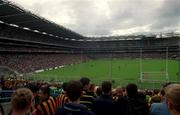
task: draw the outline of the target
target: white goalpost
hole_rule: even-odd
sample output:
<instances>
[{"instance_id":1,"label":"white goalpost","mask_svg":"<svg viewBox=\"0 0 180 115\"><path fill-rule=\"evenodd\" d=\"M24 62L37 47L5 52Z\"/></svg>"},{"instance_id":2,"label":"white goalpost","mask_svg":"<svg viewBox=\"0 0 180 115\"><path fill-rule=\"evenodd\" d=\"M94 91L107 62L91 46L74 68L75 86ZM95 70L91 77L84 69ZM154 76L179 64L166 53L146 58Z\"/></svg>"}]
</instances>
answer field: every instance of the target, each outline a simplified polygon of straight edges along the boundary
<instances>
[{"instance_id":1,"label":"white goalpost","mask_svg":"<svg viewBox=\"0 0 180 115\"><path fill-rule=\"evenodd\" d=\"M164 78L163 79L163 81L169 82L168 66L168 48L167 46L165 53L165 67L163 68L166 68L162 71L158 71L144 70L143 67L144 69L143 64L143 50L141 47L140 52L139 64L140 76L140 82L146 81L153 82L162 82L162 80L160 81L161 80L157 81L159 80L153 80L147 79L153 76L154 77Z\"/></svg>"}]
</instances>

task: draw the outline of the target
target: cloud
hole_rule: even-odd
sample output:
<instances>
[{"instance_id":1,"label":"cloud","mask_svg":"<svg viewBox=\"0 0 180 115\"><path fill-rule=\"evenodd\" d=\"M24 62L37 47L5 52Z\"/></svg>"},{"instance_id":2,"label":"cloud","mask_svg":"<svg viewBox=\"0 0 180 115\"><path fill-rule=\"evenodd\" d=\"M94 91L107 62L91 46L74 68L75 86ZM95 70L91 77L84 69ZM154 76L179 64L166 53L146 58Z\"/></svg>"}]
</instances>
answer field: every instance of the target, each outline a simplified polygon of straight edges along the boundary
<instances>
[{"instance_id":1,"label":"cloud","mask_svg":"<svg viewBox=\"0 0 180 115\"><path fill-rule=\"evenodd\" d=\"M83 35L87 36L92 35L96 36L97 35L110 35L136 33L148 32L167 31L178 31L179 27L180 17L180 1L178 0L120 0L52 0L11 0L21 5L26 9L28 9L37 14L55 22Z\"/></svg>"},{"instance_id":2,"label":"cloud","mask_svg":"<svg viewBox=\"0 0 180 115\"><path fill-rule=\"evenodd\" d=\"M160 8L157 10L158 14L156 18L154 19L156 20L154 24L152 25L151 29L157 31L161 30L164 31L174 31L178 28L180 21L180 1L178 0L165 0Z\"/></svg>"},{"instance_id":3,"label":"cloud","mask_svg":"<svg viewBox=\"0 0 180 115\"><path fill-rule=\"evenodd\" d=\"M112 35L116 35L114 36L119 35L126 35L130 34L141 33L142 35L143 31L145 33L150 32L150 26L152 25L143 25L145 26L140 26L127 29L113 30L111 34Z\"/></svg>"}]
</instances>

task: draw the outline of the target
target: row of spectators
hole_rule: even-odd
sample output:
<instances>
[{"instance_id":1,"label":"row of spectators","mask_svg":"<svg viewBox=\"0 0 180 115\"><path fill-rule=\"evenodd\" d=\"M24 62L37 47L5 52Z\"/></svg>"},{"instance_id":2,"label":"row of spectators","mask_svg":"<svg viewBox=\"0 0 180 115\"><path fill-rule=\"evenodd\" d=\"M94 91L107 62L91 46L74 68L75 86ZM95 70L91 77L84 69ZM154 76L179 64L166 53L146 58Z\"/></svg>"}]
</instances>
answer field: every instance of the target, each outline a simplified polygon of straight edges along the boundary
<instances>
[{"instance_id":1,"label":"row of spectators","mask_svg":"<svg viewBox=\"0 0 180 115\"><path fill-rule=\"evenodd\" d=\"M161 90L147 91L143 90L138 90L137 85L132 83L128 84L125 88L120 87L113 89L111 81L106 81L102 82L101 86L96 86L90 82L90 79L84 77L77 81L72 80L64 83L60 86L56 84L49 83L45 83L31 82L25 84L24 88L17 88L13 94L11 99L11 103L12 109L10 113L12 115L16 114L21 115L27 114L34 115L110 115L108 114L117 115L180 115L180 102L179 98L180 94L180 84L168 84L164 86ZM55 95L51 92L56 92L57 95ZM58 88L62 88L62 90L58 90Z\"/></svg>"},{"instance_id":2,"label":"row of spectators","mask_svg":"<svg viewBox=\"0 0 180 115\"><path fill-rule=\"evenodd\" d=\"M84 61L88 59L86 56L79 54L41 54L37 53L31 54L32 53L22 54L16 54L12 53L14 54L1 54L0 57L0 65L2 66L6 66L14 70L15 70L20 73L27 73L34 72L36 70L47 69L56 67L60 66L73 64L75 63L79 63Z\"/></svg>"}]
</instances>

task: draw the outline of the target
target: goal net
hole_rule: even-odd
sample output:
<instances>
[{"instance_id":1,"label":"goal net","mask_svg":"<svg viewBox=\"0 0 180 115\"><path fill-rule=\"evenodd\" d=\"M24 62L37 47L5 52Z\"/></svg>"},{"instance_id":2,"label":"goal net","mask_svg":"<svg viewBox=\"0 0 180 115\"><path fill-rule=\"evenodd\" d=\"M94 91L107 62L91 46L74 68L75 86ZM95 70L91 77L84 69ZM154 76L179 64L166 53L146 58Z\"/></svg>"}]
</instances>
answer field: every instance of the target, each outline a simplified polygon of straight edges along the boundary
<instances>
[{"instance_id":1,"label":"goal net","mask_svg":"<svg viewBox=\"0 0 180 115\"><path fill-rule=\"evenodd\" d=\"M166 82L164 81L168 82L169 81L168 70L168 48L164 48L166 49L155 51L143 51L141 48L140 51L139 65L140 71L140 78L139 78L141 82L147 81L150 82Z\"/></svg>"}]
</instances>

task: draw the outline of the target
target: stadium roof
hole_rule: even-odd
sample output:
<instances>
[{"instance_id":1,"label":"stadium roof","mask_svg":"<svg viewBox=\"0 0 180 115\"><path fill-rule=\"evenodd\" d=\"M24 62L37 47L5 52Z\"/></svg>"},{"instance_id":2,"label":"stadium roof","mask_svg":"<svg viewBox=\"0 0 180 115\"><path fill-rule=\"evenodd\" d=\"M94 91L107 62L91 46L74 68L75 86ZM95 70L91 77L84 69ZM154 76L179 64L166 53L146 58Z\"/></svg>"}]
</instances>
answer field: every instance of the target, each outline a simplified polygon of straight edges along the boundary
<instances>
[{"instance_id":1,"label":"stadium roof","mask_svg":"<svg viewBox=\"0 0 180 115\"><path fill-rule=\"evenodd\" d=\"M85 38L83 36L68 29L55 23L45 19L46 18L43 18L34 14L29 11L27 11L11 2L10 2L6 0L0 0L0 21L1 21L8 24L19 27L26 29L32 30L36 32L39 32L53 36L62 38L63 39L76 40Z\"/></svg>"}]
</instances>

